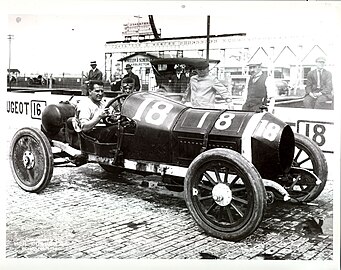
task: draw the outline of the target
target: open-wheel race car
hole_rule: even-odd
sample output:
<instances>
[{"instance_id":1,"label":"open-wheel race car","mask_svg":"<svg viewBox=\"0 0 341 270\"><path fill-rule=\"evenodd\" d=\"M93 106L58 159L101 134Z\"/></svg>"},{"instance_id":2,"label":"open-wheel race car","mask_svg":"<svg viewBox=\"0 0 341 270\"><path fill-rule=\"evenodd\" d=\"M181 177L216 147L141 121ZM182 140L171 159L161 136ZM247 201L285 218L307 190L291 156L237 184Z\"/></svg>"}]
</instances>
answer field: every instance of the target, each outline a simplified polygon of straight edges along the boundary
<instances>
[{"instance_id":1,"label":"open-wheel race car","mask_svg":"<svg viewBox=\"0 0 341 270\"><path fill-rule=\"evenodd\" d=\"M104 143L73 129L72 120L75 114L75 107L69 101L48 105L42 115L41 129L25 127L15 133L10 146L10 166L16 182L25 191L39 193L48 185L53 175L54 160L61 157L80 165L90 162L96 162L106 171L116 174L124 170L134 171L141 174L160 174L160 183L172 191L182 191L189 211L197 223L207 234L220 238L233 241L241 240L254 232L261 223L267 203L277 200L296 202L309 202L317 198L326 184L328 171L326 160L321 150L313 141L302 135L293 133L291 127L266 111L258 112L194 108L158 94L149 92L136 92L129 95L120 95L109 101L107 106L120 103L120 122L105 121L105 125L117 125L117 137L114 141Z\"/></svg>"}]
</instances>

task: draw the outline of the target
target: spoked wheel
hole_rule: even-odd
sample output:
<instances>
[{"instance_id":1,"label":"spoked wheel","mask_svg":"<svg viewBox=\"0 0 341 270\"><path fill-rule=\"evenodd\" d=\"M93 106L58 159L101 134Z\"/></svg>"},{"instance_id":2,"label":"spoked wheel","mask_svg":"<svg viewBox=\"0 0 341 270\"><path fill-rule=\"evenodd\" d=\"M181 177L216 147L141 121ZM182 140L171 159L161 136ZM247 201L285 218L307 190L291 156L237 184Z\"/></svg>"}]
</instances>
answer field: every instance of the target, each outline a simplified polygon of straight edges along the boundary
<instances>
[{"instance_id":1,"label":"spoked wheel","mask_svg":"<svg viewBox=\"0 0 341 270\"><path fill-rule=\"evenodd\" d=\"M290 181L285 187L292 198L296 199L298 201L310 202L319 196L326 184L328 172L327 162L323 153L319 146L306 136L299 134L295 134L295 154L291 170L290 171L288 177Z\"/></svg>"},{"instance_id":2,"label":"spoked wheel","mask_svg":"<svg viewBox=\"0 0 341 270\"><path fill-rule=\"evenodd\" d=\"M208 234L227 240L236 241L243 239L255 231L261 222L263 217L266 204L266 195L264 186L261 177L255 167L237 152L226 149L213 149L202 153L192 162L185 177L184 192L186 203L193 218Z\"/></svg>"},{"instance_id":3,"label":"spoked wheel","mask_svg":"<svg viewBox=\"0 0 341 270\"><path fill-rule=\"evenodd\" d=\"M16 181L21 188L29 192L35 192L37 193L43 190L50 182L53 172L53 153L49 142L44 133L35 128L23 128L16 132L11 142L9 158L12 172Z\"/></svg>"}]
</instances>

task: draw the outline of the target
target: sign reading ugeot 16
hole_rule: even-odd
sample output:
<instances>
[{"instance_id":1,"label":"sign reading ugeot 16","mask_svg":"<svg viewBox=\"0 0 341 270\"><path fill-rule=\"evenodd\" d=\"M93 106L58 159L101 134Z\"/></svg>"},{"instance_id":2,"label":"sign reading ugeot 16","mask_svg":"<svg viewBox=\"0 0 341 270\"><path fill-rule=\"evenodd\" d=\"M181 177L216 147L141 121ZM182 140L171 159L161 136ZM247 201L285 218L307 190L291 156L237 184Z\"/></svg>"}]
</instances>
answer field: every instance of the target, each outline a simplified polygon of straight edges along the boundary
<instances>
[{"instance_id":1,"label":"sign reading ugeot 16","mask_svg":"<svg viewBox=\"0 0 341 270\"><path fill-rule=\"evenodd\" d=\"M50 104L56 104L62 101L67 101L72 97L69 95L53 95L49 92L39 93L23 93L7 92L6 97L6 110L9 129L17 130L24 127L35 127L40 129L41 124L41 120L42 114L45 108ZM76 104L80 99L85 97L75 97L72 99L72 103Z\"/></svg>"},{"instance_id":2,"label":"sign reading ugeot 16","mask_svg":"<svg viewBox=\"0 0 341 270\"><path fill-rule=\"evenodd\" d=\"M16 100L8 100L6 105L7 111L7 113L22 115L30 116L33 119L41 119L41 116L43 111L47 105L46 101L42 100L19 101Z\"/></svg>"}]
</instances>

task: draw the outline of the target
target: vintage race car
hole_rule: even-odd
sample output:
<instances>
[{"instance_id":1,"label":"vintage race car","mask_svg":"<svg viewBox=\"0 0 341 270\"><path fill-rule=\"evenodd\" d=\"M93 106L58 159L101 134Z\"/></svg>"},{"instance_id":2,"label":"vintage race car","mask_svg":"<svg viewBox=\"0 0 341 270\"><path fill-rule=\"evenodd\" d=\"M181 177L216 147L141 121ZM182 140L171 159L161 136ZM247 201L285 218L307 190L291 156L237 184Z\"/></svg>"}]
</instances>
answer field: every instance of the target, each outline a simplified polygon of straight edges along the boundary
<instances>
[{"instance_id":1,"label":"vintage race car","mask_svg":"<svg viewBox=\"0 0 341 270\"><path fill-rule=\"evenodd\" d=\"M61 158L79 165L89 162L96 162L106 171L116 174L124 170L134 171L141 174L160 174L160 183L174 191L183 191L186 203L191 214L198 225L210 235L227 240L236 241L244 238L253 233L261 223L267 203L272 203L275 199L306 204L318 197L326 184L328 171L326 160L320 148L308 138L302 135L293 133L291 127L266 111L257 112L195 108L186 106L175 100L156 93L148 92L137 92L130 95L119 95L108 102L108 107L119 104L121 117L119 122L112 122L109 116L104 125L117 125L118 135L113 142L103 143L81 132L77 133L73 128L72 122L75 112L75 106L68 101L48 105L42 115L41 129L26 127L16 131L10 146L10 166L15 179L19 186L26 191L39 193L48 185L53 174L54 161Z\"/></svg>"}]
</instances>

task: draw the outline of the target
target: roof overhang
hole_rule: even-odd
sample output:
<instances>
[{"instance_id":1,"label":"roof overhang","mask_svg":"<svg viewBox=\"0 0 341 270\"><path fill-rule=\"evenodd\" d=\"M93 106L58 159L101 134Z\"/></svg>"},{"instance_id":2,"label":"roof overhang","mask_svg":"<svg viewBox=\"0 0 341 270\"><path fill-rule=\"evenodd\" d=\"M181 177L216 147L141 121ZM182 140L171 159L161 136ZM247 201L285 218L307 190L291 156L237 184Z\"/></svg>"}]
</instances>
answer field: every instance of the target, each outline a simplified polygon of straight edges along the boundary
<instances>
[{"instance_id":1,"label":"roof overhang","mask_svg":"<svg viewBox=\"0 0 341 270\"><path fill-rule=\"evenodd\" d=\"M188 65L195 66L204 62L207 62L206 59L202 58L155 58L157 59L153 59L150 61L152 65L165 64L174 64L174 65L178 64L183 64ZM209 63L217 64L221 61L219 60L215 60L211 59L210 58Z\"/></svg>"}]
</instances>

